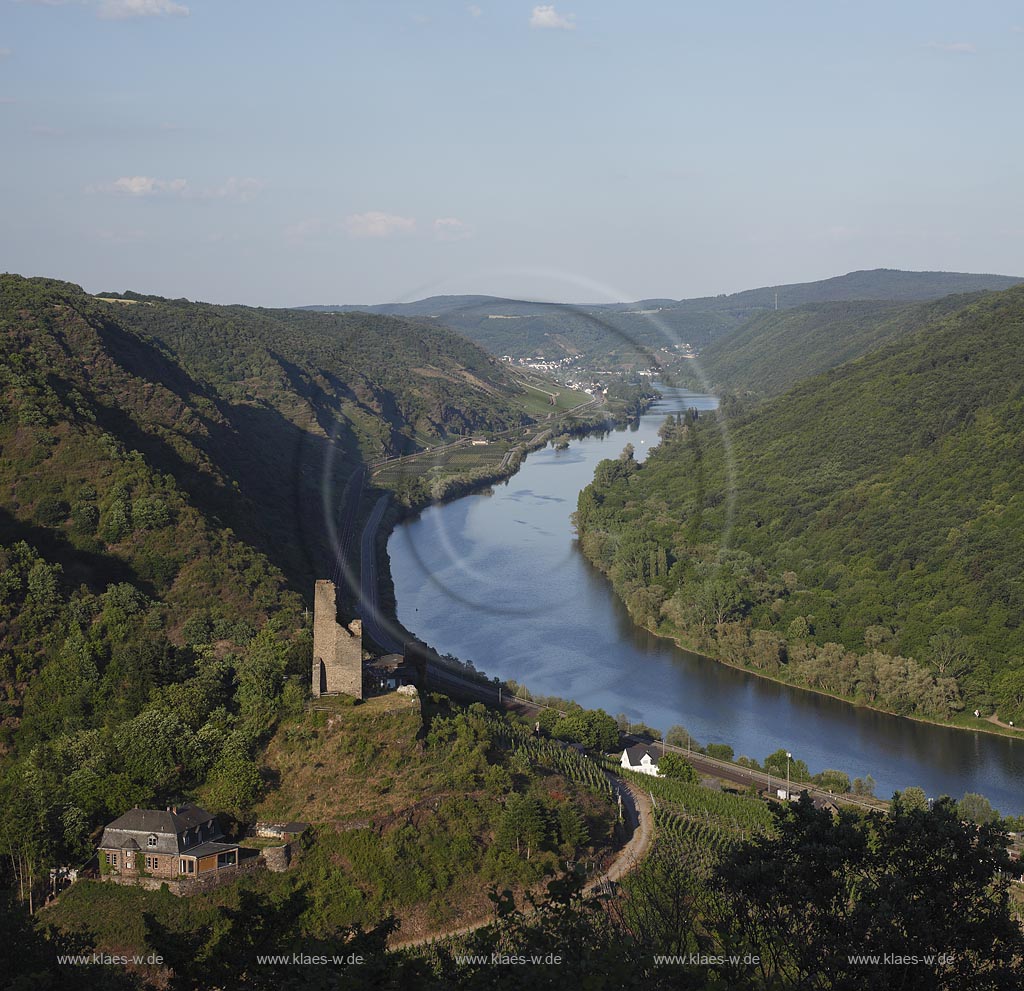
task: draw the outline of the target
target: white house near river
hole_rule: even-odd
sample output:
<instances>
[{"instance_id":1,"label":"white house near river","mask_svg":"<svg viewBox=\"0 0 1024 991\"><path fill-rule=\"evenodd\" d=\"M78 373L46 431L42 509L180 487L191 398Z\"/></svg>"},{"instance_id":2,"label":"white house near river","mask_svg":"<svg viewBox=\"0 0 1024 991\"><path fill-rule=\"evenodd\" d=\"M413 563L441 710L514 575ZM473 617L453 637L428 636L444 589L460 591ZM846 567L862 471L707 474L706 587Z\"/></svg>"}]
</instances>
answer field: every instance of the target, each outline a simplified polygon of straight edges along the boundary
<instances>
[{"instance_id":1,"label":"white house near river","mask_svg":"<svg viewBox=\"0 0 1024 991\"><path fill-rule=\"evenodd\" d=\"M662 776L658 769L658 755L653 745L637 744L625 749L622 754L620 764L625 769L654 776Z\"/></svg>"}]
</instances>

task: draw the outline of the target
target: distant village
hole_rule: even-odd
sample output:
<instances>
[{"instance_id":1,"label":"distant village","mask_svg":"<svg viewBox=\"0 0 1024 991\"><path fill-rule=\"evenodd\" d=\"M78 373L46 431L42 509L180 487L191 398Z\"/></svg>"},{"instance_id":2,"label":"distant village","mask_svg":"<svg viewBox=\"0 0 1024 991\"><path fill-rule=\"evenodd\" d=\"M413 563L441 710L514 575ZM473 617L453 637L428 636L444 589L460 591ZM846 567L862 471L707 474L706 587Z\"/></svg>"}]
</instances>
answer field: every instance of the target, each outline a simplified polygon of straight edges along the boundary
<instances>
[{"instance_id":1,"label":"distant village","mask_svg":"<svg viewBox=\"0 0 1024 991\"><path fill-rule=\"evenodd\" d=\"M559 385L594 396L607 395L606 383L609 378L619 374L619 370L607 368L588 368L583 363L585 357L581 352L559 359L549 358L542 355L527 357L517 357L507 354L501 356L500 360L511 365L547 375ZM698 356L692 344L680 343L669 346L662 346L656 350L668 358L693 360ZM636 370L636 374L643 377L655 377L661 372L657 366Z\"/></svg>"}]
</instances>

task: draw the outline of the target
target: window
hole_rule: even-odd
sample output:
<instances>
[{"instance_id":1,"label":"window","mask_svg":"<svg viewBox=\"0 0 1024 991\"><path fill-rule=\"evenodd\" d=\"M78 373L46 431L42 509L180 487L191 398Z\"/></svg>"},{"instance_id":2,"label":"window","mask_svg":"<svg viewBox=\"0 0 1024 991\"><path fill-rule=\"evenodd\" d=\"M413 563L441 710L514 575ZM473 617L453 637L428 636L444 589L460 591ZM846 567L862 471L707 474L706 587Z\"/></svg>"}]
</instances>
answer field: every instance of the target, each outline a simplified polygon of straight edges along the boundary
<instances>
[{"instance_id":1,"label":"window","mask_svg":"<svg viewBox=\"0 0 1024 991\"><path fill-rule=\"evenodd\" d=\"M192 859L186 859L182 858L180 861L180 873L185 874L190 874L194 873L195 863Z\"/></svg>"},{"instance_id":2,"label":"window","mask_svg":"<svg viewBox=\"0 0 1024 991\"><path fill-rule=\"evenodd\" d=\"M147 841L149 847L157 847L158 838L154 835L150 835Z\"/></svg>"},{"instance_id":3,"label":"window","mask_svg":"<svg viewBox=\"0 0 1024 991\"><path fill-rule=\"evenodd\" d=\"M106 864L113 867L117 867L118 863L118 856L117 852L106 852L105 855Z\"/></svg>"},{"instance_id":4,"label":"window","mask_svg":"<svg viewBox=\"0 0 1024 991\"><path fill-rule=\"evenodd\" d=\"M159 863L159 858L155 856L146 856L145 861L147 870L157 870Z\"/></svg>"}]
</instances>

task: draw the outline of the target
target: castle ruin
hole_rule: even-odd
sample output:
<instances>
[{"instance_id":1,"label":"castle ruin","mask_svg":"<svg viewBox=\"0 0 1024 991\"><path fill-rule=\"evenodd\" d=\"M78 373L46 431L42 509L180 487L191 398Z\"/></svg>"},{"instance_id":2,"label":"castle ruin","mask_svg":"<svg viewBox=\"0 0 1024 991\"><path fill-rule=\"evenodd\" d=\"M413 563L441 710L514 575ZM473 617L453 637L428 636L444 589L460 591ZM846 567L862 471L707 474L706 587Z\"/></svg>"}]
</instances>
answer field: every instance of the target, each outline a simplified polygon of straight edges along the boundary
<instances>
[{"instance_id":1,"label":"castle ruin","mask_svg":"<svg viewBox=\"0 0 1024 991\"><path fill-rule=\"evenodd\" d=\"M337 622L336 599L336 586L332 580L317 580L315 587L313 642L312 689L313 696L342 693L363 699L362 652L362 622L357 619L350 622L347 627Z\"/></svg>"}]
</instances>

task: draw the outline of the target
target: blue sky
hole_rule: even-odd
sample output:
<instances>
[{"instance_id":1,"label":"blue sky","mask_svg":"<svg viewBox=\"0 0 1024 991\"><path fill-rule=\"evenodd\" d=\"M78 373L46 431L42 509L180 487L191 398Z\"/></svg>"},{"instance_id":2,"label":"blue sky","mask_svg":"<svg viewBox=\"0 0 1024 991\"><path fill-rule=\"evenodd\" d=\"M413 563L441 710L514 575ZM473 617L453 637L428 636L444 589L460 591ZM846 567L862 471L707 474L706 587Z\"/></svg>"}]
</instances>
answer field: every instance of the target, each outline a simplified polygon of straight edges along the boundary
<instances>
[{"instance_id":1,"label":"blue sky","mask_svg":"<svg viewBox=\"0 0 1024 991\"><path fill-rule=\"evenodd\" d=\"M266 305L386 301L442 293L479 292L573 301L695 296L826 277L859 268L888 267L1024 274L1024 134L1019 103L1024 89L1024 8L1018 3L733 2L562 0L556 3L371 0L293 0L0 0L0 269L69 279L93 291L128 288L174 296Z\"/></svg>"}]
</instances>

